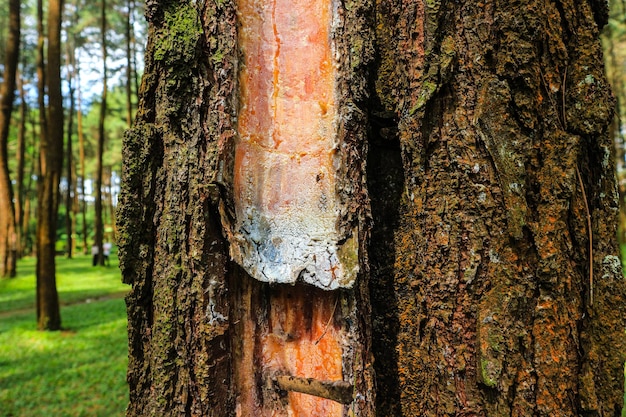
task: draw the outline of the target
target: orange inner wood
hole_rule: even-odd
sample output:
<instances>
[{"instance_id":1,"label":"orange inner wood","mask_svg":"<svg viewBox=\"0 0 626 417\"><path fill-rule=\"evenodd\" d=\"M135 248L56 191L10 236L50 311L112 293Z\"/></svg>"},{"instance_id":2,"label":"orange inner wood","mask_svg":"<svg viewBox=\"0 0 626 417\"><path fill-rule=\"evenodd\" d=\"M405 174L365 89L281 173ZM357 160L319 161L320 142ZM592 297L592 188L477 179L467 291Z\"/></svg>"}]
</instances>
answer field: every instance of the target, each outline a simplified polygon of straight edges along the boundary
<instances>
[{"instance_id":1,"label":"orange inner wood","mask_svg":"<svg viewBox=\"0 0 626 417\"><path fill-rule=\"evenodd\" d=\"M334 381L342 380L342 360L341 331L337 328L333 318L338 309L338 294L329 293L315 290L315 294L307 293L307 287L299 285L298 289L283 287L279 293L272 298L269 319L270 325L269 332L261 338L263 364L271 369L279 369L289 375ZM339 403L305 394L290 392L289 397L290 416L341 416L344 407Z\"/></svg>"},{"instance_id":2,"label":"orange inner wood","mask_svg":"<svg viewBox=\"0 0 626 417\"><path fill-rule=\"evenodd\" d=\"M294 257L313 257L313 252L307 252L307 236L312 241L335 238L338 211L336 199L334 166L336 119L334 90L336 74L331 55L330 34L331 5L329 0L296 1L286 0L238 0L239 40L243 61L239 77L240 98L238 118L238 136L235 152L234 185L236 215L243 234L260 232L261 237L266 239L303 240ZM257 279L274 282L294 282L296 277L272 276L267 279L252 273ZM281 257L290 260L284 251Z\"/></svg>"},{"instance_id":3,"label":"orange inner wood","mask_svg":"<svg viewBox=\"0 0 626 417\"><path fill-rule=\"evenodd\" d=\"M291 0L238 0L239 40L243 61L240 71L240 99L234 177L235 207L238 218L248 219L252 213L275 227L278 221L285 220L297 230L315 224L315 234L335 233L336 214L333 158L335 123L335 70L332 63L330 36L331 7L330 0L295 1ZM290 392L285 410L267 409L258 395L257 382L251 379L252 374L271 375L277 373L333 381L342 379L342 351L344 330L337 326L333 317L341 308L337 304L339 295L301 284L272 289L267 305L267 323L258 327L258 317L251 317L243 323L244 344L242 353L237 414L243 416L342 416L343 406L333 401L309 395ZM253 304L241 306L251 315L258 314Z\"/></svg>"},{"instance_id":4,"label":"orange inner wood","mask_svg":"<svg viewBox=\"0 0 626 417\"><path fill-rule=\"evenodd\" d=\"M282 398L277 387L272 385L272 378L277 375L289 375L326 381L343 380L343 351L350 342L348 331L342 326L340 293L326 291L303 284L292 286L282 285L267 291L258 285L249 285L253 280L247 277L239 307L244 314L236 323L241 338L238 359L236 366L237 396L236 417L343 417L343 405L328 399L290 391L286 403Z\"/></svg>"},{"instance_id":5,"label":"orange inner wood","mask_svg":"<svg viewBox=\"0 0 626 417\"><path fill-rule=\"evenodd\" d=\"M333 175L319 175L321 171L332 172L335 73L331 58L330 37L330 1L318 0L298 2L283 0L238 0L238 8L241 25L239 39L243 53L244 65L240 72L240 104L238 124L239 141L236 146L235 175L235 192L242 198L236 200L257 207L261 212L270 215L294 209L312 209L318 215L314 202L321 193L334 194Z\"/></svg>"}]
</instances>

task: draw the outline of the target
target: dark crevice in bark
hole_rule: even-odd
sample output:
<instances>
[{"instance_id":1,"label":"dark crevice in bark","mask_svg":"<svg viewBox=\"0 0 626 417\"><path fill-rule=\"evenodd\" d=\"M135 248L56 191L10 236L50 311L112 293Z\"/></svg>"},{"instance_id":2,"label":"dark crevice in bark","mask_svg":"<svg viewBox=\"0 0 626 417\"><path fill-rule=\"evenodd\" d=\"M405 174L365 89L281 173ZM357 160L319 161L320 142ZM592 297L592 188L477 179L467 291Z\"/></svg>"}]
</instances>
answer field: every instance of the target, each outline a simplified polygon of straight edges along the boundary
<instances>
[{"instance_id":1,"label":"dark crevice in bark","mask_svg":"<svg viewBox=\"0 0 626 417\"><path fill-rule=\"evenodd\" d=\"M368 189L370 194L373 225L368 251L371 271L369 288L372 313L372 347L377 388L376 403L377 415L383 416L400 415L400 394L397 367L398 360L396 349L399 326L397 306L394 291L394 274L393 265L395 254L394 234L399 222L401 196L404 189L404 181L397 123L393 114L381 112L370 115L371 125L369 149L367 167Z\"/></svg>"},{"instance_id":2,"label":"dark crevice in bark","mask_svg":"<svg viewBox=\"0 0 626 417\"><path fill-rule=\"evenodd\" d=\"M574 32L570 26L569 20L562 1L557 0L553 2L555 6L558 11L560 18L559 24L562 29L562 36L563 42L567 45L570 39L574 36Z\"/></svg>"}]
</instances>

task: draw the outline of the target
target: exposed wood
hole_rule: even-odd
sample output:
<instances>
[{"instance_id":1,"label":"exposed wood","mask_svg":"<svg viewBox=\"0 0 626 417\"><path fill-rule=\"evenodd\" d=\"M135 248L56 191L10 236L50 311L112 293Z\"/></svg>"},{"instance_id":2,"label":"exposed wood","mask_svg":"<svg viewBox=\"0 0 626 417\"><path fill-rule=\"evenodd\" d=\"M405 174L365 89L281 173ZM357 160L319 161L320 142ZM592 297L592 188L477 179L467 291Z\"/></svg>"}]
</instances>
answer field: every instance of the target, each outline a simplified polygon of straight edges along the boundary
<instances>
[{"instance_id":1,"label":"exposed wood","mask_svg":"<svg viewBox=\"0 0 626 417\"><path fill-rule=\"evenodd\" d=\"M353 287L359 268L358 229L340 228L342 220L353 224L353 214L341 199L343 183L338 177L348 173L338 152L350 152L348 146L357 146L356 152L363 148L363 144L347 142L340 135L341 124L337 98L342 95L338 90L338 42L332 42L339 20L338 12L330 0L316 0L303 7L281 0L239 0L237 4L240 27L238 41L243 55L239 79L238 133L235 148L233 193L235 217L233 227L229 234L231 256L255 278L265 282L293 283L299 280L328 290Z\"/></svg>"}]
</instances>

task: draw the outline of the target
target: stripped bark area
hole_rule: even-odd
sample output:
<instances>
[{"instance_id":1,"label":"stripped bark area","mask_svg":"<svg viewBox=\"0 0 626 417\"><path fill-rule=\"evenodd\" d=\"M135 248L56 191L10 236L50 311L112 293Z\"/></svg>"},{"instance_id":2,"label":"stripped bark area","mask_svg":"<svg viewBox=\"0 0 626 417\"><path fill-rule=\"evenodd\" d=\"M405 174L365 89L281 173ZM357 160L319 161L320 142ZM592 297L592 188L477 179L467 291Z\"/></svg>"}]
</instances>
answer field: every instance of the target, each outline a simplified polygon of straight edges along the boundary
<instances>
[{"instance_id":1,"label":"stripped bark area","mask_svg":"<svg viewBox=\"0 0 626 417\"><path fill-rule=\"evenodd\" d=\"M238 137L228 149L236 148L234 162L225 155L226 189L234 189L233 208L224 207L223 212L233 257L245 270L236 271L230 281L234 348L236 414L242 416L319 416L373 415L373 375L370 368L366 245L369 228L369 206L364 184L367 119L363 108L366 98L367 68L372 59L371 30L372 4L344 4L322 1L304 5L257 1L240 1L237 6L242 25L239 37L243 66L240 71ZM292 377L300 381L312 379L316 386L325 382L352 387L349 397L340 402L328 398L286 390L272 381ZM251 277L272 283L290 283L296 286L275 286L254 282Z\"/></svg>"},{"instance_id":2,"label":"stripped bark area","mask_svg":"<svg viewBox=\"0 0 626 417\"><path fill-rule=\"evenodd\" d=\"M237 5L240 24L239 43L242 53L239 85L238 138L235 145L234 202L236 217L233 231L229 237L232 257L255 278L265 282L294 283L298 280L326 289L352 286L358 272L357 229L345 236L338 233L337 226L340 211L336 177L340 169L336 96L337 64L331 43L331 34L334 11L330 0L319 0L302 5L279 0L239 0Z\"/></svg>"},{"instance_id":3,"label":"stripped bark area","mask_svg":"<svg viewBox=\"0 0 626 417\"><path fill-rule=\"evenodd\" d=\"M365 412L367 406L356 398L358 381L371 376L363 372L362 345L356 328L349 325L355 318L355 306L350 304L350 296L340 291L330 292L305 285L270 287L266 284L258 283L241 271L231 286L240 302L236 304L233 316L237 323L234 330L235 384L237 397L236 416L343 416L356 411ZM330 385L353 387L348 395L344 392L339 403L337 398L311 391L304 393L279 383L281 378L294 378L298 380L312 379L317 386L326 381ZM363 400L372 393L361 393ZM250 311L257 312L255 316L250 316Z\"/></svg>"},{"instance_id":4,"label":"stripped bark area","mask_svg":"<svg viewBox=\"0 0 626 417\"><path fill-rule=\"evenodd\" d=\"M379 385L388 391L386 397L379 395L377 415L438 416L446 415L535 416L620 415L623 392L625 305L626 288L617 256L615 229L618 204L611 157L612 147L607 131L613 112L611 93L603 73L598 33L604 18L600 2L475 1L447 2L410 2L381 0L377 4L379 45L382 52L377 83L380 104L376 114L391 113L396 118L405 182L391 259L381 255L371 267L376 271L393 271L393 278L372 294L375 325L384 319L385 329L398 332L374 341L374 350L382 363L389 363L388 352L396 352L395 367L377 368ZM590 275L595 277L593 307L590 298ZM593 219L589 231L586 205ZM380 189L369 188L374 200ZM579 186L577 168L583 180Z\"/></svg>"}]
</instances>

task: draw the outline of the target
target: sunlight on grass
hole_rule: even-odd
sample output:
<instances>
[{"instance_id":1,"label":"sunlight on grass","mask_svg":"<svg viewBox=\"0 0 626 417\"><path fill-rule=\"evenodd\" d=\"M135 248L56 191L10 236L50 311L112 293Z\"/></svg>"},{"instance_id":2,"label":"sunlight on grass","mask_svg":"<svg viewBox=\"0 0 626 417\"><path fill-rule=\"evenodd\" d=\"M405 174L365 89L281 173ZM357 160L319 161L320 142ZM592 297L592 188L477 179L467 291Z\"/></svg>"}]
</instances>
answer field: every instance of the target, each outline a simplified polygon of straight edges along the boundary
<instances>
[{"instance_id":1,"label":"sunlight on grass","mask_svg":"<svg viewBox=\"0 0 626 417\"><path fill-rule=\"evenodd\" d=\"M34 330L35 324L34 313L20 314L2 318L0 322L0 411L0 417L95 416L109 417L123 416L128 397L125 375L127 364L126 318L123 299L116 298L92 303L84 303L62 308L63 325L67 330L59 332L41 332Z\"/></svg>"},{"instance_id":2,"label":"sunlight on grass","mask_svg":"<svg viewBox=\"0 0 626 417\"><path fill-rule=\"evenodd\" d=\"M111 267L92 267L90 256L80 255L71 259L56 257L57 267L57 287L61 304L67 304L123 292L129 290L128 286L122 283L118 266L118 261L115 256L111 256ZM35 307L35 258L27 258L20 261L18 265L18 276L13 279L0 280L0 313L10 311L24 309L30 309Z\"/></svg>"},{"instance_id":3,"label":"sunlight on grass","mask_svg":"<svg viewBox=\"0 0 626 417\"><path fill-rule=\"evenodd\" d=\"M130 288L122 283L116 256L111 258L111 267L92 267L90 256L77 256L73 259L57 257L57 284L60 301L64 306L61 311L63 332L41 332L36 330L35 307L35 258L21 259L18 264L18 276L13 279L0 280L0 417L45 417L51 416L74 417L110 417L123 416L128 399L128 390L125 377L127 365L127 350L126 315L124 301L121 297Z\"/></svg>"}]
</instances>

